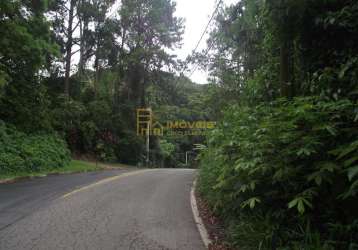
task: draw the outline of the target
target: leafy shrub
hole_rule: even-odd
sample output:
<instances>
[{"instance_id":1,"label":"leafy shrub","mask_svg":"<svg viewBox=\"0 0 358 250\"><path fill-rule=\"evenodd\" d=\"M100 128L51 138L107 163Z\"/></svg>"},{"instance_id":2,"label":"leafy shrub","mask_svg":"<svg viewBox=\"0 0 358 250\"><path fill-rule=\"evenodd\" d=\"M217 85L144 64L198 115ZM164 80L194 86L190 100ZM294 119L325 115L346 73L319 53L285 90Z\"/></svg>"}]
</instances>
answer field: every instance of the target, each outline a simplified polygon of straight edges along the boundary
<instances>
[{"instance_id":1,"label":"leafy shrub","mask_svg":"<svg viewBox=\"0 0 358 250\"><path fill-rule=\"evenodd\" d=\"M20 172L36 172L56 168L60 168L69 164L71 158L70 153L64 141L55 135L28 135L18 131L14 128L6 125L0 121L0 173L2 174Z\"/></svg>"},{"instance_id":2,"label":"leafy shrub","mask_svg":"<svg viewBox=\"0 0 358 250\"><path fill-rule=\"evenodd\" d=\"M115 155L120 162L127 164L137 164L142 161L143 161L143 157L142 152L146 152L144 150L144 145L145 145L142 138L136 135L136 133L132 131L127 130L122 133L119 137L118 143L115 145L114 150Z\"/></svg>"},{"instance_id":3,"label":"leafy shrub","mask_svg":"<svg viewBox=\"0 0 358 250\"><path fill-rule=\"evenodd\" d=\"M99 140L97 144L96 150L97 158L98 156L100 160L107 162L115 162L117 158L116 158L113 145L106 143L101 140Z\"/></svg>"},{"instance_id":4,"label":"leafy shrub","mask_svg":"<svg viewBox=\"0 0 358 250\"><path fill-rule=\"evenodd\" d=\"M67 142L72 152L80 151L78 149L86 147L89 140L88 137L92 134L92 124L84 124L84 129L91 128L91 130L86 131L87 133L82 136L81 129L82 121L84 120L88 113L84 104L80 102L70 99L68 99L64 96L60 96L58 102L59 104L53 108L52 113L53 121L53 125L54 129L63 135Z\"/></svg>"},{"instance_id":5,"label":"leafy shrub","mask_svg":"<svg viewBox=\"0 0 358 250\"><path fill-rule=\"evenodd\" d=\"M52 112L55 129L61 133L66 140L72 152L79 154L89 154L94 156L99 160L110 162L118 160L119 154L116 154L119 150L118 136L117 132L121 130L120 123L118 125L116 120L113 119L111 107L107 101L103 100L91 101L87 104L75 100L59 97L59 102ZM132 153L136 151L131 151Z\"/></svg>"},{"instance_id":6,"label":"leafy shrub","mask_svg":"<svg viewBox=\"0 0 358 250\"><path fill-rule=\"evenodd\" d=\"M229 221L245 216L250 225L262 215L271 226L265 229L260 241L255 241L268 249L271 245L290 247L288 249L329 249L326 243L339 249L348 249L358 238L352 222L358 215L356 196L358 189L358 154L357 105L349 100L331 101L323 101L318 98L297 98L292 101L280 100L269 104L252 107L233 107L228 110L222 123L210 134L208 147L201 155L201 170L199 180L199 190L208 200L218 213L225 215ZM347 229L344 233L338 234L331 228L333 224ZM248 226L254 231L260 228ZM312 237L319 231L318 237ZM307 240L307 235L312 236Z\"/></svg>"}]
</instances>

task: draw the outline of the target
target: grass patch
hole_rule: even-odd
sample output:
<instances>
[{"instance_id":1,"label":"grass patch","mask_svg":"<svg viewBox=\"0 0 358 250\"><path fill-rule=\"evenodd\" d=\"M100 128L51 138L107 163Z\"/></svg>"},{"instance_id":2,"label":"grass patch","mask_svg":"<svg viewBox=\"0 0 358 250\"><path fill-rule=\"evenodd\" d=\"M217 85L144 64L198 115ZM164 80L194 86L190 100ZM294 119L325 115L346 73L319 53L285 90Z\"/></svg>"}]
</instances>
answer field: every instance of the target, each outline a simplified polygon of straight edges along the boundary
<instances>
[{"instance_id":1,"label":"grass patch","mask_svg":"<svg viewBox=\"0 0 358 250\"><path fill-rule=\"evenodd\" d=\"M77 160L72 160L69 165L66 166L61 168L51 169L45 170L38 172L19 172L3 174L0 174L0 180L11 180L16 178L27 177L37 177L44 176L48 174L64 174L69 173L86 172L99 170L104 169L100 166L96 166L96 164L94 163Z\"/></svg>"},{"instance_id":2,"label":"grass patch","mask_svg":"<svg viewBox=\"0 0 358 250\"><path fill-rule=\"evenodd\" d=\"M94 171L102 169L100 166L96 166L96 164L94 163L77 160L72 160L69 165L65 167L54 171L54 173L68 173L79 172L83 172Z\"/></svg>"}]
</instances>

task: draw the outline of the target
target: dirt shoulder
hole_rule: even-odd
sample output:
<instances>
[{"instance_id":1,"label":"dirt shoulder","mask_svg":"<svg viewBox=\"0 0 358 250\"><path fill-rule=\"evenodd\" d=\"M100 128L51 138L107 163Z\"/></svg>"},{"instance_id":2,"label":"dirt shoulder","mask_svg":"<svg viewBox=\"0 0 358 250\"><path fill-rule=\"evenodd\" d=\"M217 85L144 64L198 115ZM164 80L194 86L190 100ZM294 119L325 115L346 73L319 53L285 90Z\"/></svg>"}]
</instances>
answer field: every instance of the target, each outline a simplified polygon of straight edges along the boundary
<instances>
[{"instance_id":1,"label":"dirt shoulder","mask_svg":"<svg viewBox=\"0 0 358 250\"><path fill-rule=\"evenodd\" d=\"M200 196L200 195L196 190L195 194L198 208L200 216L204 224L209 235L209 237L212 242L213 243L209 245L209 250L234 250L236 249L231 248L227 242L226 239L225 228L223 222L216 216L214 214L205 200L201 197Z\"/></svg>"}]
</instances>

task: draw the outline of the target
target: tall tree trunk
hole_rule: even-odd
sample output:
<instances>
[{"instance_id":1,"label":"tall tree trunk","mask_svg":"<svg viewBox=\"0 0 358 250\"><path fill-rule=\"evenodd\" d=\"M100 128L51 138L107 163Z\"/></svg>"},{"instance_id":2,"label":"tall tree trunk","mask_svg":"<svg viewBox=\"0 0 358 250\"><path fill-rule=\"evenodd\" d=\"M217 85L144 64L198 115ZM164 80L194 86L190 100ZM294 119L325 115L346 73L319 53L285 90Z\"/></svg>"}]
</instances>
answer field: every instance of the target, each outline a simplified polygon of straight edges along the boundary
<instances>
[{"instance_id":1,"label":"tall tree trunk","mask_svg":"<svg viewBox=\"0 0 358 250\"><path fill-rule=\"evenodd\" d=\"M142 76L143 74L142 81L143 81L140 87L140 103L141 107L146 107L147 104L150 105L148 104L150 103L146 103L146 95L147 79L147 67L143 65L142 66L141 70L142 72Z\"/></svg>"},{"instance_id":2,"label":"tall tree trunk","mask_svg":"<svg viewBox=\"0 0 358 250\"><path fill-rule=\"evenodd\" d=\"M114 105L116 109L117 110L119 111L120 93L120 85L124 78L124 70L123 65L121 60L119 64L119 69L117 78L114 85Z\"/></svg>"},{"instance_id":3,"label":"tall tree trunk","mask_svg":"<svg viewBox=\"0 0 358 250\"><path fill-rule=\"evenodd\" d=\"M71 0L70 2L69 15L67 31L66 53L65 62L65 81L64 92L67 97L69 97L70 81L69 83L70 78L71 64L72 53L73 37L73 26L74 14L75 0Z\"/></svg>"},{"instance_id":4,"label":"tall tree trunk","mask_svg":"<svg viewBox=\"0 0 358 250\"><path fill-rule=\"evenodd\" d=\"M95 74L94 85L95 95L99 94L98 93L98 88L100 65L100 45L101 47L100 40L100 21L98 21L95 28L96 36L96 43L95 58L94 62Z\"/></svg>"},{"instance_id":5,"label":"tall tree trunk","mask_svg":"<svg viewBox=\"0 0 358 250\"><path fill-rule=\"evenodd\" d=\"M146 88L146 79L144 76L143 81L143 83L141 85L140 102L140 106L142 107L146 107L146 90L145 92Z\"/></svg>"},{"instance_id":6,"label":"tall tree trunk","mask_svg":"<svg viewBox=\"0 0 358 250\"><path fill-rule=\"evenodd\" d=\"M284 97L291 97L291 85L292 87L290 72L290 49L289 42L287 41L283 41L281 45L280 52L280 80L281 88L280 86L281 96Z\"/></svg>"},{"instance_id":7,"label":"tall tree trunk","mask_svg":"<svg viewBox=\"0 0 358 250\"><path fill-rule=\"evenodd\" d=\"M94 66L95 70L94 86L95 97L96 95L97 97L98 92L98 88L99 74L99 59L96 51Z\"/></svg>"},{"instance_id":8,"label":"tall tree trunk","mask_svg":"<svg viewBox=\"0 0 358 250\"><path fill-rule=\"evenodd\" d=\"M79 70L80 79L81 79L85 70L85 66L88 60L87 50L88 48L86 41L87 37L86 35L88 31L89 22L88 17L82 17L80 28L81 29L80 36L80 54L78 70Z\"/></svg>"},{"instance_id":9,"label":"tall tree trunk","mask_svg":"<svg viewBox=\"0 0 358 250\"><path fill-rule=\"evenodd\" d=\"M82 79L83 72L84 66L84 40L83 33L84 35L83 28L83 21L81 17L79 17L80 26L79 24L80 32L80 54L78 66L78 74L80 79Z\"/></svg>"}]
</instances>

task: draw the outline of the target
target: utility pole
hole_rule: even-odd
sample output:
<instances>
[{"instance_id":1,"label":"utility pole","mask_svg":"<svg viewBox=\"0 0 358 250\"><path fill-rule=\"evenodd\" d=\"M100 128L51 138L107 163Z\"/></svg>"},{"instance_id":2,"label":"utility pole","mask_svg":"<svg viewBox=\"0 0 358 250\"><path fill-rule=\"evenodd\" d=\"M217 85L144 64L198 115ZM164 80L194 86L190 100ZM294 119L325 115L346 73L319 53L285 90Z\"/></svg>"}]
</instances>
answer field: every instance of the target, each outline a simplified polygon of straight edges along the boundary
<instances>
[{"instance_id":1,"label":"utility pole","mask_svg":"<svg viewBox=\"0 0 358 250\"><path fill-rule=\"evenodd\" d=\"M149 162L150 158L149 160L150 154L150 122L148 122L147 124L146 143L146 167L149 167Z\"/></svg>"},{"instance_id":2,"label":"utility pole","mask_svg":"<svg viewBox=\"0 0 358 250\"><path fill-rule=\"evenodd\" d=\"M149 167L150 157L150 137L152 126L153 120L153 116L151 108L139 108L141 109L137 109L137 134L146 138L145 146L146 148L146 167Z\"/></svg>"},{"instance_id":3,"label":"utility pole","mask_svg":"<svg viewBox=\"0 0 358 250\"><path fill-rule=\"evenodd\" d=\"M188 153L190 153L190 151L186 151L185 155L186 163L185 163L187 167L188 163Z\"/></svg>"}]
</instances>

